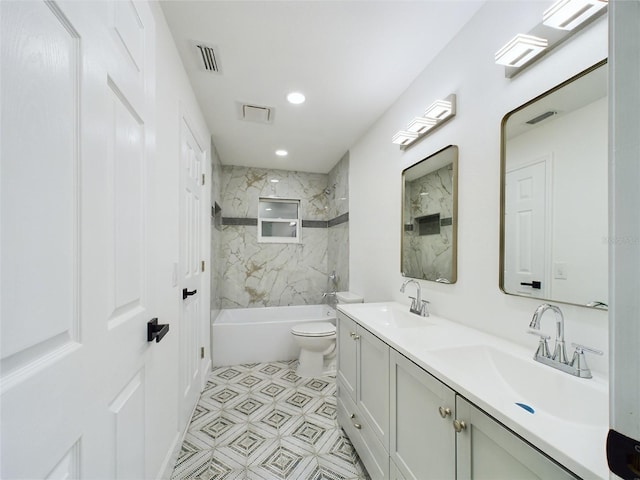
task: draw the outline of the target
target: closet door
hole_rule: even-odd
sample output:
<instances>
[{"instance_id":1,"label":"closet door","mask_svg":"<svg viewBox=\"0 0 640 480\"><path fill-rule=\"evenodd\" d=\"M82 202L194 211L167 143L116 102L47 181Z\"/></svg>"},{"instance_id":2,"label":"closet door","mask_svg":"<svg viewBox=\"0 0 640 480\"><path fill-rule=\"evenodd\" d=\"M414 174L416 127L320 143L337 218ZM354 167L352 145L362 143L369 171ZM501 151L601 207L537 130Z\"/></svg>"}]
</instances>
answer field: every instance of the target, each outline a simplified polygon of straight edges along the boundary
<instances>
[{"instance_id":1,"label":"closet door","mask_svg":"<svg viewBox=\"0 0 640 480\"><path fill-rule=\"evenodd\" d=\"M147 342L146 322L154 315L148 289L150 274L148 219L151 212L147 182L153 167L154 24L147 4L127 2L29 2L0 2L2 46L1 232L1 342L2 478L144 478L157 472L146 472L146 452L152 439L145 434L147 352L153 345Z\"/></svg>"}]
</instances>

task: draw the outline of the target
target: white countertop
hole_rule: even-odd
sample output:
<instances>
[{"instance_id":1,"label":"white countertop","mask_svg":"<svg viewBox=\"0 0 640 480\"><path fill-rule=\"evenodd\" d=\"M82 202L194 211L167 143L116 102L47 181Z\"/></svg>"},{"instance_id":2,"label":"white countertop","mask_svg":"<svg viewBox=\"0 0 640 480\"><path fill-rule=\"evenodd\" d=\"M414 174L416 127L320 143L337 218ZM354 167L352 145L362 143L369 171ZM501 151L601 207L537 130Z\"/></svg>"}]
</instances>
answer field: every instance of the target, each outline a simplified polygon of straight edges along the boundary
<instances>
[{"instance_id":1,"label":"white countertop","mask_svg":"<svg viewBox=\"0 0 640 480\"><path fill-rule=\"evenodd\" d=\"M338 309L500 422L576 474L586 479L609 478L605 449L608 430L608 385L606 380L594 372L593 379L581 379L534 361L532 351L514 343L436 316L425 318L408 312L408 306L393 302L338 305ZM522 402L535 408L534 415L515 405L515 401ZM497 367L483 368L484 364ZM527 328L523 325L523 336Z\"/></svg>"}]
</instances>

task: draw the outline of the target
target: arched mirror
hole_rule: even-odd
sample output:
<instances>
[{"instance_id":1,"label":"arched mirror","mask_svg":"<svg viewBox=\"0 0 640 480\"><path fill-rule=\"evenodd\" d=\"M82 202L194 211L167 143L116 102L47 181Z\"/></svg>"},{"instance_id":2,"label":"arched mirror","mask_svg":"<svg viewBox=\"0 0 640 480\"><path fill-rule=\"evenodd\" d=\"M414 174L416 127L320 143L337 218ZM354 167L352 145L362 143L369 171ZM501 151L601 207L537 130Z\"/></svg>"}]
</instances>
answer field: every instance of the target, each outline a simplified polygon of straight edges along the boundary
<instances>
[{"instance_id":1,"label":"arched mirror","mask_svg":"<svg viewBox=\"0 0 640 480\"><path fill-rule=\"evenodd\" d=\"M401 269L403 276L443 283L455 283L457 279L457 185L458 147L451 145L435 153L403 171L403 198L401 260Z\"/></svg>"},{"instance_id":2,"label":"arched mirror","mask_svg":"<svg viewBox=\"0 0 640 480\"><path fill-rule=\"evenodd\" d=\"M608 134L607 69L606 60L599 63L507 114L502 121L501 187L501 244L500 287L505 293L599 308L607 308L608 280L608 193L607 182Z\"/></svg>"}]
</instances>

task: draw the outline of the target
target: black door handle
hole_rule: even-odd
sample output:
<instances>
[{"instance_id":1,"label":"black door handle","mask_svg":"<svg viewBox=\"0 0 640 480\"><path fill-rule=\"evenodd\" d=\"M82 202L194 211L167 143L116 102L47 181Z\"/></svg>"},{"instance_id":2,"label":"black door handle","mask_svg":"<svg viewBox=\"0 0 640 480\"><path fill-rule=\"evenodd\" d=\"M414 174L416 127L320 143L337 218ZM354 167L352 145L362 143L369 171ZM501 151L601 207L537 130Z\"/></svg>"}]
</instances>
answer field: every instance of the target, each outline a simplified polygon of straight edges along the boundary
<instances>
[{"instance_id":1,"label":"black door handle","mask_svg":"<svg viewBox=\"0 0 640 480\"><path fill-rule=\"evenodd\" d=\"M534 289L540 289L541 287L541 282L539 281L533 281L529 283L523 282L521 282L520 285L526 286L530 286Z\"/></svg>"},{"instance_id":2,"label":"black door handle","mask_svg":"<svg viewBox=\"0 0 640 480\"><path fill-rule=\"evenodd\" d=\"M189 291L185 288L183 288L182 292L182 296L183 300L187 298L189 296L195 295L197 293L197 289L192 290L194 291Z\"/></svg>"},{"instance_id":3,"label":"black door handle","mask_svg":"<svg viewBox=\"0 0 640 480\"><path fill-rule=\"evenodd\" d=\"M169 324L158 324L158 318L154 318L147 323L147 339L149 343L155 339L157 344L168 332L169 330Z\"/></svg>"}]
</instances>

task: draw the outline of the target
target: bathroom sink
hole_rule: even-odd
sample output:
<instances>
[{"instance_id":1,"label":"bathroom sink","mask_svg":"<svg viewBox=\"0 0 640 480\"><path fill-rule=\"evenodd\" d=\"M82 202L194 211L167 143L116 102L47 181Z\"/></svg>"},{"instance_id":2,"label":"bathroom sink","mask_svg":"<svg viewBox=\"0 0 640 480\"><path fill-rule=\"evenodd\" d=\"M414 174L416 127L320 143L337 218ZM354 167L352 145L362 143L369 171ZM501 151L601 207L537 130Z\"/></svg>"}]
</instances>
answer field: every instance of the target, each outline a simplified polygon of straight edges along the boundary
<instances>
[{"instance_id":1,"label":"bathroom sink","mask_svg":"<svg viewBox=\"0 0 640 480\"><path fill-rule=\"evenodd\" d=\"M481 381L488 395L502 397L503 403L516 405L532 415L547 415L563 421L598 427L608 423L608 393L601 383L587 379L581 379L536 362L531 358L523 357L488 345L474 345L436 350L431 350L429 354L444 371L459 378L472 378Z\"/></svg>"},{"instance_id":2,"label":"bathroom sink","mask_svg":"<svg viewBox=\"0 0 640 480\"><path fill-rule=\"evenodd\" d=\"M375 325L387 327L393 327L402 329L407 328L418 328L435 325L426 318L403 310L396 306L375 304L377 305L371 305L363 304L357 308L363 319Z\"/></svg>"}]
</instances>

